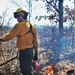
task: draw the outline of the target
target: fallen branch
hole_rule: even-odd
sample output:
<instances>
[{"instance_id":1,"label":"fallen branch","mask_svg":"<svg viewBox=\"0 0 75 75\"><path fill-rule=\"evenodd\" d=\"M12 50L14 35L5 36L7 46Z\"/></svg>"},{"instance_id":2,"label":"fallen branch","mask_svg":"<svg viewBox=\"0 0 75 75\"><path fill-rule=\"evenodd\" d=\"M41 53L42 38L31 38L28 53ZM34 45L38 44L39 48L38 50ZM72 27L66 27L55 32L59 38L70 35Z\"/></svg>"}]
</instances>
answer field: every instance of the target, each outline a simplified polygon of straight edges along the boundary
<instances>
[{"instance_id":1,"label":"fallen branch","mask_svg":"<svg viewBox=\"0 0 75 75\"><path fill-rule=\"evenodd\" d=\"M18 58L18 54L13 58L12 58L1 64L0 65L0 66L4 65L13 60L17 58Z\"/></svg>"}]
</instances>

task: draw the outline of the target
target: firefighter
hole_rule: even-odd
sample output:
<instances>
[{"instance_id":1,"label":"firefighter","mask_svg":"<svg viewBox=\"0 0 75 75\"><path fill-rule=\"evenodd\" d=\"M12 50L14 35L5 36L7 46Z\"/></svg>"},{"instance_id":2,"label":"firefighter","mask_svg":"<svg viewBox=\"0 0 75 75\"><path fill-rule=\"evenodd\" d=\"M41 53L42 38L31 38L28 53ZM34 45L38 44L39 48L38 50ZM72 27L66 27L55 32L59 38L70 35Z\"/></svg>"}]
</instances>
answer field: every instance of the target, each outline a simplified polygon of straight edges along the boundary
<instances>
[{"instance_id":1,"label":"firefighter","mask_svg":"<svg viewBox=\"0 0 75 75\"><path fill-rule=\"evenodd\" d=\"M31 70L31 64L33 57L33 49L35 53L34 54L34 60L37 60L38 50L38 44L37 39L36 28L28 22L27 17L29 13L30 12L27 12L21 8L19 8L15 11L17 12L14 12L14 18L16 18L18 22L19 23L15 24L15 26L9 31L11 32L6 33L2 38L1 40L0 38L0 41L8 41L14 38L15 37L17 37L17 47L19 51L19 55L20 65L20 69L23 75L32 75Z\"/></svg>"}]
</instances>

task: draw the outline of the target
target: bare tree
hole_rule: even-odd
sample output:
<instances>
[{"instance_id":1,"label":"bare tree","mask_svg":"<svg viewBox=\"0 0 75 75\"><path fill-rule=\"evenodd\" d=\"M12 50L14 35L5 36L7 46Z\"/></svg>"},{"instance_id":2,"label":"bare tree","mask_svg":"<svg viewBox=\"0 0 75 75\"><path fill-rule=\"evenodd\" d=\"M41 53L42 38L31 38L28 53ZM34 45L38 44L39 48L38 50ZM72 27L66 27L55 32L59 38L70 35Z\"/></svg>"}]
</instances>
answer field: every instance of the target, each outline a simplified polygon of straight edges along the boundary
<instances>
[{"instance_id":1,"label":"bare tree","mask_svg":"<svg viewBox=\"0 0 75 75\"><path fill-rule=\"evenodd\" d=\"M46 0L47 4L46 5L48 14L49 12L53 12L55 14L50 14L50 16L49 20L53 20L56 19L55 23L56 22L60 21L56 18L60 18L58 17L59 15L59 8L58 3L61 2L61 0ZM73 27L74 23L73 25L74 17L74 9L73 8L69 8L68 5L65 7L63 5L63 23L66 23L68 20L70 23L70 27ZM64 3L66 1L64 0L63 0ZM70 1L72 0L68 0ZM60 5L61 5L61 4L60 3Z\"/></svg>"},{"instance_id":2,"label":"bare tree","mask_svg":"<svg viewBox=\"0 0 75 75\"><path fill-rule=\"evenodd\" d=\"M9 11L10 7L6 7L6 9L2 12L2 19L1 19L2 20L0 26L6 26L6 25L10 25L11 24L11 21L13 17L10 16L10 12L11 10ZM9 17L10 16L10 17Z\"/></svg>"}]
</instances>

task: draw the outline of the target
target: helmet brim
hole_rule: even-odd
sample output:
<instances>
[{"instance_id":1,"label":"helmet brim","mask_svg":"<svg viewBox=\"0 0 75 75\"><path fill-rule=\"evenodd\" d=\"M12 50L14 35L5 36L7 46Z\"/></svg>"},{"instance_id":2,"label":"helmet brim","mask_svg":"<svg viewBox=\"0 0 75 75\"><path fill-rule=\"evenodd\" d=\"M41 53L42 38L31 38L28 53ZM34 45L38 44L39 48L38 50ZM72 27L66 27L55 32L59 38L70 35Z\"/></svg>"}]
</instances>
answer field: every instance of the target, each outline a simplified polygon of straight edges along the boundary
<instances>
[{"instance_id":1,"label":"helmet brim","mask_svg":"<svg viewBox=\"0 0 75 75\"><path fill-rule=\"evenodd\" d=\"M21 13L26 14L27 14L28 16L29 12L23 11L19 11L21 12L14 12L14 18L17 18L18 14L23 14Z\"/></svg>"}]
</instances>

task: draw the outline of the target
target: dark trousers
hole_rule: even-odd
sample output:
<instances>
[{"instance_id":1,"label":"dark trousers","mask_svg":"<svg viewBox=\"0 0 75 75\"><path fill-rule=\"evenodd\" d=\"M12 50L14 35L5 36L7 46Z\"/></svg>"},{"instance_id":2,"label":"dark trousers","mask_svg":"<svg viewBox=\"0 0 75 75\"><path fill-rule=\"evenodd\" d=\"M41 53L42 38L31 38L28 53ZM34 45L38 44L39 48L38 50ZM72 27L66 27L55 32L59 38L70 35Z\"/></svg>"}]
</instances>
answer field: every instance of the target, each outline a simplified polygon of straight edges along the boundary
<instances>
[{"instance_id":1,"label":"dark trousers","mask_svg":"<svg viewBox=\"0 0 75 75\"><path fill-rule=\"evenodd\" d=\"M32 63L31 63L33 56L33 48L26 48L28 49L20 50L19 61L20 59L20 69L23 75L32 75L31 70L32 72L31 67Z\"/></svg>"}]
</instances>

